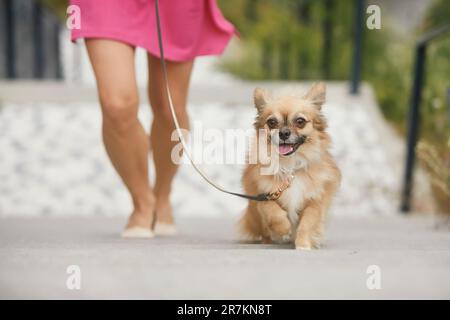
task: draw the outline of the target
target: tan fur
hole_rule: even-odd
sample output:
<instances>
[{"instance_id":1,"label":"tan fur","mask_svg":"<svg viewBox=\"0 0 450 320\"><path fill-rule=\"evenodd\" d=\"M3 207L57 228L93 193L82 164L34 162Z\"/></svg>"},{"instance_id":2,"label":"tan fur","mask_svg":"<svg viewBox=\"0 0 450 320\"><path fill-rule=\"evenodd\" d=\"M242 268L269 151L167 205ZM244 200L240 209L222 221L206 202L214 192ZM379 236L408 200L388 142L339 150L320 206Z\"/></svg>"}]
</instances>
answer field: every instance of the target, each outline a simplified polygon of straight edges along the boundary
<instances>
[{"instance_id":1,"label":"tan fur","mask_svg":"<svg viewBox=\"0 0 450 320\"><path fill-rule=\"evenodd\" d=\"M243 234L252 239L261 239L265 244L271 241L280 242L294 242L297 249L310 249L319 247L326 214L340 181L340 172L328 150L331 142L329 135L325 131L327 125L326 120L320 111L325 99L325 86L322 82L313 86L305 96L292 96L271 97L267 90L255 89L254 99L257 110L257 116L255 122L255 129L266 129L268 136L271 131L266 122L269 117L276 117L284 120L284 125L288 126L293 134L306 136L306 140L293 154L286 156L281 156L277 153L269 156L279 158L280 169L291 170L295 177L289 188L284 191L278 200L261 202L250 201L246 210L240 221L240 228ZM242 181L246 194L257 194L275 191L285 176L279 171L269 175L262 175L261 170L265 165L259 162L248 165L243 174ZM299 114L306 118L310 121L302 128L296 126L294 120ZM250 150L250 155L258 149L253 145ZM267 137L268 146L273 144Z\"/></svg>"}]
</instances>

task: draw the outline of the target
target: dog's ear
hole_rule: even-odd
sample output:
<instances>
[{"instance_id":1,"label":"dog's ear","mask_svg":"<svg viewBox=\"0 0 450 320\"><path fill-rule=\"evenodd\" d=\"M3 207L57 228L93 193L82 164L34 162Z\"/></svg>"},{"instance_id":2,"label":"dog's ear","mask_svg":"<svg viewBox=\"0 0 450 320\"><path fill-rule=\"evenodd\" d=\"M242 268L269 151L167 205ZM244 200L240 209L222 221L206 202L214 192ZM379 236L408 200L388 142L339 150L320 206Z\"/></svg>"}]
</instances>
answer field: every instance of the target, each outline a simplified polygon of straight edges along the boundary
<instances>
[{"instance_id":1,"label":"dog's ear","mask_svg":"<svg viewBox=\"0 0 450 320\"><path fill-rule=\"evenodd\" d=\"M317 83L316 83L312 86L304 97L306 99L313 103L316 107L320 110L326 99L326 86L324 82L319 82Z\"/></svg>"},{"instance_id":2,"label":"dog's ear","mask_svg":"<svg viewBox=\"0 0 450 320\"><path fill-rule=\"evenodd\" d=\"M254 102L256 109L257 107L258 112L261 112L266 104L268 103L271 98L271 95L269 91L265 89L257 88L254 91Z\"/></svg>"}]
</instances>

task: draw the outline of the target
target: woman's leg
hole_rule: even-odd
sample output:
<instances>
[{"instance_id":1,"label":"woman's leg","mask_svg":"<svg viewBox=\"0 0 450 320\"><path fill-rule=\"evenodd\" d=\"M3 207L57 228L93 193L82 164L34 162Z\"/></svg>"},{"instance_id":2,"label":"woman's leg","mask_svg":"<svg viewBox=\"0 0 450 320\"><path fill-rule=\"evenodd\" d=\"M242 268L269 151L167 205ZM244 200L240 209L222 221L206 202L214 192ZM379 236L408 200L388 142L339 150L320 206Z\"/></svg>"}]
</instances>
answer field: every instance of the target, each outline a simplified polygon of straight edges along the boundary
<instances>
[{"instance_id":1,"label":"woman's leg","mask_svg":"<svg viewBox=\"0 0 450 320\"><path fill-rule=\"evenodd\" d=\"M145 132L137 117L139 99L135 73L134 58L134 48L121 42L102 39L87 39L86 44L89 56L96 76L98 92L100 100L103 120L102 125L103 140L108 155L115 169L122 179L129 191L133 202L134 209L129 219L127 228L136 226L148 228L152 228L155 200L148 180L148 158L149 144L148 137Z\"/></svg>"},{"instance_id":2,"label":"woman's leg","mask_svg":"<svg viewBox=\"0 0 450 320\"><path fill-rule=\"evenodd\" d=\"M149 68L149 98L154 116L151 131L150 139L156 173L156 180L154 188L156 197L156 216L157 222L169 224L173 223L173 218L169 199L172 181L177 171L177 165L172 162L171 155L171 151L173 147L178 142L172 142L171 137L172 133L175 128L167 100L160 60L160 58L148 54ZM173 102L180 126L185 129L189 129L189 123L186 108L190 77L193 66L193 61L185 62L174 62L166 61L168 75Z\"/></svg>"}]
</instances>

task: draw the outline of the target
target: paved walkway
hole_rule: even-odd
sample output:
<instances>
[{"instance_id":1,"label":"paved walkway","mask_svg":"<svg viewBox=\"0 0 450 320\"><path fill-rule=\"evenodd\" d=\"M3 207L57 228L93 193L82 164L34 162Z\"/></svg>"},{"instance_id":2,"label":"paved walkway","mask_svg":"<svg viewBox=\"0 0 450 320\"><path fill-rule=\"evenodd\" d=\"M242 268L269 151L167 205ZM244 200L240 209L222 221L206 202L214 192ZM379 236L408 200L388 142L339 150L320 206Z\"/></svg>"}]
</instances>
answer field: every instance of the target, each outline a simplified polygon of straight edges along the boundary
<instances>
[{"instance_id":1,"label":"paved walkway","mask_svg":"<svg viewBox=\"0 0 450 320\"><path fill-rule=\"evenodd\" d=\"M156 238L152 240L121 240L116 236L124 224L121 218L5 218L0 221L0 298L108 298L250 299L362 298L366 299L399 298L450 299L450 232L432 229L429 220L394 217L374 218L336 218L331 220L328 230L326 247L320 250L308 252L294 250L287 246L263 245L240 242L234 233L234 219L185 218L179 221L180 235L173 238ZM69 265L78 265L81 269L81 290L68 290L66 286L67 277L66 270ZM366 283L368 278L367 267L377 265L381 273L381 290L368 290Z\"/></svg>"}]
</instances>

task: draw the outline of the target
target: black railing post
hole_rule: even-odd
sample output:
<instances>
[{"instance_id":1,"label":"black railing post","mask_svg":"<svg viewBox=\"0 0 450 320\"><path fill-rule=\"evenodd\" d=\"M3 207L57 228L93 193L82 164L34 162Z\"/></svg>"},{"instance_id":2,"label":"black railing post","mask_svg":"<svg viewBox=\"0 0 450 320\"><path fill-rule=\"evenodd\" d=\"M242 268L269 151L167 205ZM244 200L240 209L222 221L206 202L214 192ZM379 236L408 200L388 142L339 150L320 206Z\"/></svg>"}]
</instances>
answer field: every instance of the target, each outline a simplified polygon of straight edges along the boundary
<instances>
[{"instance_id":1,"label":"black railing post","mask_svg":"<svg viewBox=\"0 0 450 320\"><path fill-rule=\"evenodd\" d=\"M400 208L402 212L410 212L415 160L416 156L415 151L420 129L420 106L422 95L422 89L424 84L426 57L426 49L429 42L450 31L450 22L439 27L428 32L417 41L415 52L415 61L413 69L413 79L410 102L410 106L408 118L408 127L406 153L406 158L401 203Z\"/></svg>"},{"instance_id":2,"label":"black railing post","mask_svg":"<svg viewBox=\"0 0 450 320\"><path fill-rule=\"evenodd\" d=\"M43 12L41 3L35 2L33 6L33 47L34 53L33 70L33 76L36 78L43 78L44 74L45 66L45 58L43 46L43 20L42 16Z\"/></svg>"},{"instance_id":3,"label":"black railing post","mask_svg":"<svg viewBox=\"0 0 450 320\"><path fill-rule=\"evenodd\" d=\"M7 78L12 79L16 77L15 41L15 32L13 0L6 0L5 6L6 8L6 67L6 72Z\"/></svg>"},{"instance_id":4,"label":"black railing post","mask_svg":"<svg viewBox=\"0 0 450 320\"><path fill-rule=\"evenodd\" d=\"M54 42L53 40L54 46L54 50L56 54L56 58L55 61L56 67L55 78L58 79L62 79L63 77L62 64L60 52L60 37L59 39L61 26L59 22L55 22L54 31L55 29L54 36Z\"/></svg>"},{"instance_id":5,"label":"black railing post","mask_svg":"<svg viewBox=\"0 0 450 320\"><path fill-rule=\"evenodd\" d=\"M419 44L416 49L415 58L415 62L413 72L413 82L411 94L411 106L409 111L408 122L407 144L406 157L406 162L404 176L404 180L402 196L401 209L402 212L408 212L410 209L410 204L413 182L413 174L415 162L415 150L418 138L420 127L420 108L421 96L424 79L424 73L426 46L425 44Z\"/></svg>"},{"instance_id":6,"label":"black railing post","mask_svg":"<svg viewBox=\"0 0 450 320\"><path fill-rule=\"evenodd\" d=\"M364 8L364 0L355 0L355 13L354 36L354 41L352 66L351 77L351 84L350 93L355 95L359 93L359 87L361 75L362 36L363 31L364 13L363 6Z\"/></svg>"}]
</instances>

